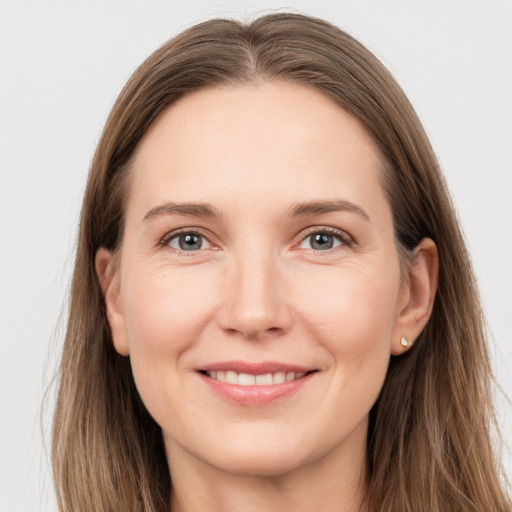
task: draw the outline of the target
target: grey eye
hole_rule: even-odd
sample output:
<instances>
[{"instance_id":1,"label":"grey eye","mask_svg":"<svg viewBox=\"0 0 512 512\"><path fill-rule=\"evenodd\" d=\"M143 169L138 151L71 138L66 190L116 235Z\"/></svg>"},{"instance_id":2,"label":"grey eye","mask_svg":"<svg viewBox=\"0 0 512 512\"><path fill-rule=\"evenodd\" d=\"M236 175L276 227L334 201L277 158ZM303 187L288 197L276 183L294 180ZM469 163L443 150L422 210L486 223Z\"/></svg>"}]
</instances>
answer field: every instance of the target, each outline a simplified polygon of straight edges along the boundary
<instances>
[{"instance_id":1,"label":"grey eye","mask_svg":"<svg viewBox=\"0 0 512 512\"><path fill-rule=\"evenodd\" d=\"M168 243L170 247L184 251L195 251L206 248L209 248L209 244L204 237L196 233L182 233L171 238Z\"/></svg>"},{"instance_id":2,"label":"grey eye","mask_svg":"<svg viewBox=\"0 0 512 512\"><path fill-rule=\"evenodd\" d=\"M308 236L301 242L300 246L301 248L317 250L321 251L330 249L341 246L343 242L341 241L339 237L333 234L327 233L318 232L312 234Z\"/></svg>"}]
</instances>

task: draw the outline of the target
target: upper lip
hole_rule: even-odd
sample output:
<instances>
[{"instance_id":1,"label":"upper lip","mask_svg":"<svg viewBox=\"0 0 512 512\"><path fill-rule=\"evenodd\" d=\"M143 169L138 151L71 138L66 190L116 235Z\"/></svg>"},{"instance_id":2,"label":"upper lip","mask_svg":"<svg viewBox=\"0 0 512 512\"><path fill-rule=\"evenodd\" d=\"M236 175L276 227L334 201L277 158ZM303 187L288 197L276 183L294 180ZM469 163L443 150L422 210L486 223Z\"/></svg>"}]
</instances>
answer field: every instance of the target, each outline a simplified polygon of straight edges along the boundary
<instances>
[{"instance_id":1,"label":"upper lip","mask_svg":"<svg viewBox=\"0 0 512 512\"><path fill-rule=\"evenodd\" d=\"M294 373L310 372L315 370L315 368L292 364L270 361L260 362L258 363L242 361L225 361L221 362L217 362L197 368L197 371L203 371L207 372L214 371L232 371L237 373L241 373L253 375L259 375L271 373L286 372L296 372Z\"/></svg>"}]
</instances>

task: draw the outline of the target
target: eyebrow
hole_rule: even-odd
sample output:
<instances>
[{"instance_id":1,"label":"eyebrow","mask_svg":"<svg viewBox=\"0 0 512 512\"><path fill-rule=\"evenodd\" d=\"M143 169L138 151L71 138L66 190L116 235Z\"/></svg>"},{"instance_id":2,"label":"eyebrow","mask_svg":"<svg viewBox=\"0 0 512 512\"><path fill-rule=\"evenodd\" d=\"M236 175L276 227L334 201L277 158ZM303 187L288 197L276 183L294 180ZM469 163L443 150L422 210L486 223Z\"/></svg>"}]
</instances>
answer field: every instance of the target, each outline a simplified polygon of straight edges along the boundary
<instances>
[{"instance_id":1,"label":"eyebrow","mask_svg":"<svg viewBox=\"0 0 512 512\"><path fill-rule=\"evenodd\" d=\"M143 219L145 223L158 216L167 215L178 215L194 217L207 217L212 218L221 216L221 213L213 206L207 203L183 203L167 202L167 203L157 206L148 211Z\"/></svg>"},{"instance_id":2,"label":"eyebrow","mask_svg":"<svg viewBox=\"0 0 512 512\"><path fill-rule=\"evenodd\" d=\"M294 217L325 214L333 212L346 211L358 214L368 221L369 215L359 206L349 201L340 199L334 200L322 200L297 203L291 206L288 211L288 217ZM194 217L199 217L216 218L221 217L222 213L212 205L207 203L185 203L167 202L167 203L157 206L148 211L143 218L144 222L148 222L154 218L164 215L178 215Z\"/></svg>"},{"instance_id":3,"label":"eyebrow","mask_svg":"<svg viewBox=\"0 0 512 512\"><path fill-rule=\"evenodd\" d=\"M370 220L369 215L359 206L349 201L341 199L333 199L335 200L301 202L294 205L289 209L288 216L292 217L324 214L334 212L339 212L343 211L355 213L361 216L366 220Z\"/></svg>"}]
</instances>

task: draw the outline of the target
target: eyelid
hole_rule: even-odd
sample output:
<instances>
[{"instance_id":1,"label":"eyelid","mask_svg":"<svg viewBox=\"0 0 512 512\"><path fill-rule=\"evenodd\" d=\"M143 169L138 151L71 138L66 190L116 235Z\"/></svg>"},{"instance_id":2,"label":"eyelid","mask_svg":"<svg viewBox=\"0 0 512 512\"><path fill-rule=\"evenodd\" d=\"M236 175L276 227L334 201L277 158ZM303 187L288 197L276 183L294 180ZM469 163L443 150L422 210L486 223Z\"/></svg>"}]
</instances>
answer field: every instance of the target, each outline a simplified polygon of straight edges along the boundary
<instances>
[{"instance_id":1,"label":"eyelid","mask_svg":"<svg viewBox=\"0 0 512 512\"><path fill-rule=\"evenodd\" d=\"M354 243L354 239L350 235L344 231L337 228L332 227L328 226L311 226L305 230L300 233L299 237L300 237L299 241L296 245L300 244L304 241L310 236L314 234L325 234L333 236L339 239L342 243L341 247L350 247ZM338 249L338 247L330 249L327 249L323 251L319 251L314 249L309 249L317 253L323 252L327 253L334 250Z\"/></svg>"},{"instance_id":2,"label":"eyelid","mask_svg":"<svg viewBox=\"0 0 512 512\"><path fill-rule=\"evenodd\" d=\"M217 249L219 247L212 240L211 234L205 232L203 229L194 227L186 227L173 230L165 234L161 239L158 244L158 245L162 247L166 247L170 249L178 252L187 253L188 256L192 255L192 253L207 250ZM199 236L205 239L211 247L197 251L185 251L175 248L173 248L168 245L171 240L183 234L191 234Z\"/></svg>"},{"instance_id":3,"label":"eyelid","mask_svg":"<svg viewBox=\"0 0 512 512\"><path fill-rule=\"evenodd\" d=\"M212 247L203 250L219 249L219 244L212 240L213 236L201 228L193 227L185 227L176 229L169 232L164 235L159 242L158 245L162 247L167 247L175 251L186 253L190 255L195 252L202 252L200 251L181 251L178 249L169 247L169 241L182 234L194 234L203 237ZM326 234L337 237L342 243L342 246L349 247L356 241L347 232L330 226L319 226L311 226L303 230L298 236L298 242L294 245L295 247L304 241L309 236L313 234ZM337 249L337 248L328 249L324 251L320 251L313 249L309 249L316 253L324 252L327 253Z\"/></svg>"}]
</instances>

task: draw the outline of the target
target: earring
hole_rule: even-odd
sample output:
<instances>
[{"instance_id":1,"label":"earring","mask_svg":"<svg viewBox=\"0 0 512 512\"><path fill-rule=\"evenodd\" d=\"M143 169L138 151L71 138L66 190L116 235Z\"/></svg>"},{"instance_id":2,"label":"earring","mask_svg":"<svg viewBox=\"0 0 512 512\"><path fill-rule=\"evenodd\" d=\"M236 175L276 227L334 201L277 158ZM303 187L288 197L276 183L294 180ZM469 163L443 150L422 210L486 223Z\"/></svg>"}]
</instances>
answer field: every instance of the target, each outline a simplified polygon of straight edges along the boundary
<instances>
[{"instance_id":1,"label":"earring","mask_svg":"<svg viewBox=\"0 0 512 512\"><path fill-rule=\"evenodd\" d=\"M410 343L405 336L402 336L401 340L400 341L401 346L405 348L406 349L408 349L410 345Z\"/></svg>"}]
</instances>

